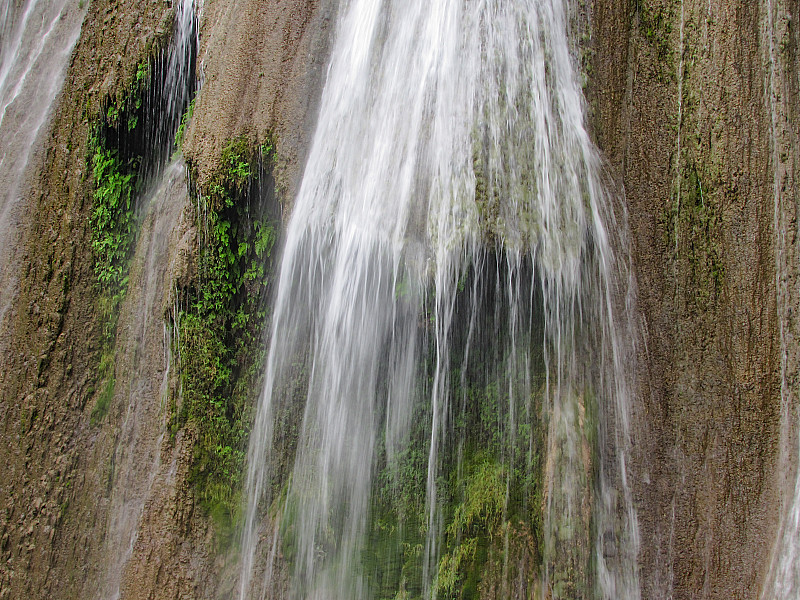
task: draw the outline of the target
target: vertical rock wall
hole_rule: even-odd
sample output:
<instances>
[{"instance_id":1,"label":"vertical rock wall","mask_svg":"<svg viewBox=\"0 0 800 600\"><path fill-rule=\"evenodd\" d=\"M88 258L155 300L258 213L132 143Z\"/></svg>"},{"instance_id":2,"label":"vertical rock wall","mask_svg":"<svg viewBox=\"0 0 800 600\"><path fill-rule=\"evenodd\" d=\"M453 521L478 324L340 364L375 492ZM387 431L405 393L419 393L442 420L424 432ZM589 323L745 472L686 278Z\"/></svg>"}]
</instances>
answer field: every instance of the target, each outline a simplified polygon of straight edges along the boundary
<instances>
[{"instance_id":1,"label":"vertical rock wall","mask_svg":"<svg viewBox=\"0 0 800 600\"><path fill-rule=\"evenodd\" d=\"M188 276L197 246L188 209L178 191L165 222L155 213L144 219L131 270L130 292L121 308L117 338L117 389L106 416L98 423L91 418L100 390L98 376L101 331L89 225L93 188L87 141L107 99L123 96L142 65L162 47L172 30L173 3L92 0L51 126L51 132L33 165L20 245L20 292L3 346L11 348L0 374L0 413L3 442L0 447L0 598L101 598L118 590L121 598L212 597L225 592L226 562L209 517L198 507L189 477L195 440L190 427L173 438L166 434L161 394L168 377L161 319L166 320L174 279ZM205 82L185 148L201 182L215 167L226 141L244 134L253 142L274 139L284 190L291 190L298 178L305 140L313 124L314 99L323 67L329 7L322 11L318 2L252 2L214 1L200 4L201 76ZM126 503L126 475L120 465L154 464L129 557L120 567L112 533L118 525L114 506ZM146 281L146 261L158 261L157 282ZM142 331L141 309L156 323L156 331ZM147 448L160 447L157 458L139 447L146 437ZM159 242L155 255L144 246L148 240ZM138 432L129 440L125 432Z\"/></svg>"},{"instance_id":2,"label":"vertical rock wall","mask_svg":"<svg viewBox=\"0 0 800 600\"><path fill-rule=\"evenodd\" d=\"M226 142L243 134L256 143L269 141L275 144L277 154L276 177L282 202L290 204L302 173L307 145L314 128L321 83L326 71L329 41L337 0L319 0L280 2L218 0L205 3L201 18L200 67L203 86L197 101L195 117L183 148L188 161L197 167L198 183L202 185L215 168Z\"/></svg>"},{"instance_id":3,"label":"vertical rock wall","mask_svg":"<svg viewBox=\"0 0 800 600\"><path fill-rule=\"evenodd\" d=\"M106 434L88 424L93 403L99 332L90 247L89 215L93 182L86 156L90 119L99 112L99 99L118 90L134 75L138 61L149 53L168 30L170 10L165 4L98 0L90 5L43 150L38 150L32 163L19 248L19 294L12 313L0 383L0 415L3 441L0 452L3 473L0 496L0 594L4 598L82 597L81 590L99 571L93 553L103 535L106 465L95 464L90 458Z\"/></svg>"},{"instance_id":4,"label":"vertical rock wall","mask_svg":"<svg viewBox=\"0 0 800 600\"><path fill-rule=\"evenodd\" d=\"M780 521L793 498L797 453L798 325L798 162L800 110L799 5L796 0L595 0L583 3L590 16L587 92L593 132L627 204L643 329L634 482L641 529L642 598L758 598L765 579ZM114 477L113 457L122 408L118 404L101 425L93 425L99 330L90 245L91 176L86 154L90 122L99 114L101 98L120 92L170 29L172 10L168 3L92 0L45 148L36 155L20 254L20 295L2 346L12 348L0 373L0 466L0 598L83 598L95 596L105 568L103 552ZM275 140L282 202L288 206L298 183L322 79L335 1L279 2L208 0L200 6L200 68L203 85L184 149L201 182L213 171L227 141L244 133L252 142ZM163 465L119 587L123 598L209 597L226 590L225 560L215 557L214 537L207 518L197 509L188 477L193 434L189 431L162 452ZM164 373L155 368L148 389L158 389ZM191 226L183 222L176 232L191 239Z\"/></svg>"},{"instance_id":5,"label":"vertical rock wall","mask_svg":"<svg viewBox=\"0 0 800 600\"><path fill-rule=\"evenodd\" d=\"M758 598L768 563L783 502L791 498L794 484L792 453L796 453L796 436L782 432L782 407L797 405L797 209L798 113L797 2L730 2L718 0L594 0L589 101L593 132L626 199L643 329L640 381L641 400L634 471L642 539L642 598ZM775 24L768 28L769 9Z\"/></svg>"}]
</instances>

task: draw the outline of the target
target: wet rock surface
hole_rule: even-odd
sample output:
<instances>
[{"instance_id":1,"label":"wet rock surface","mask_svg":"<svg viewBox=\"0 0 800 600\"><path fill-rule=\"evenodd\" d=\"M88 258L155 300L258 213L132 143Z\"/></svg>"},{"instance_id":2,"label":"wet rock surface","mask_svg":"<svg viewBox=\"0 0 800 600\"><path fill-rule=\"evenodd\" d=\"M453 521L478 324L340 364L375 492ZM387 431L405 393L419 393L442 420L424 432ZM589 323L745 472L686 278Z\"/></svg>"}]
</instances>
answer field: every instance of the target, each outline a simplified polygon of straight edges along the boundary
<instances>
[{"instance_id":1,"label":"wet rock surface","mask_svg":"<svg viewBox=\"0 0 800 600\"><path fill-rule=\"evenodd\" d=\"M722 0L596 0L586 4L591 24L586 56L589 123L627 206L642 326L633 479L641 533L642 598L758 598L766 579L783 508L791 503L797 465L798 307L797 173L800 112L798 45L799 6L790 0L729 3ZM33 154L30 193L25 193L17 255L19 287L0 346L7 349L0 374L0 598L85 598L97 595L107 567L104 551L115 483L124 480L113 460L123 412L118 402L104 423L93 425L99 330L89 231L92 185L87 153L90 120L98 115L101 98L121 93L142 59L164 43L174 11L163 1L91 0L46 142ZM206 1L200 15L200 59L203 87L183 149L201 182L212 173L227 141L244 133L254 144L274 140L282 200L288 209L299 182L325 67L335 2ZM216 544L212 525L196 504L188 478L194 434L190 429L157 444L158 461L130 557L119 577L122 598L192 598L226 594L231 588L230 559ZM175 215L165 279L191 278L194 238L185 212ZM151 399L165 377L162 361L145 386ZM136 322L129 312L121 321L130 338ZM155 315L171 303L168 293L158 298ZM146 351L163 361L161 340ZM615 539L604 537L604 552L615 553ZM499 597L487 578L485 596ZM163 429L155 404L149 415Z\"/></svg>"},{"instance_id":2,"label":"wet rock surface","mask_svg":"<svg viewBox=\"0 0 800 600\"><path fill-rule=\"evenodd\" d=\"M797 123L797 31L788 26L798 5L784 2L741 3L649 0L629 3L601 1L593 2L592 69L589 81L590 123L624 195L629 219L642 322L640 393L634 470L642 543L642 598L758 598L769 563L781 510L794 488L793 467L784 447L796 454L796 434L787 435L781 411L797 405L794 382L797 376L796 344L787 342L796 335L797 286L797 186L795 178L798 156ZM779 63L770 58L770 43L783 48ZM772 7L777 27L768 32L768 9Z\"/></svg>"},{"instance_id":3,"label":"wet rock surface","mask_svg":"<svg viewBox=\"0 0 800 600\"><path fill-rule=\"evenodd\" d=\"M198 169L198 184L203 185L215 170L223 149L230 140L244 135L255 144L270 142L275 144L277 155L275 175L282 200L288 207L294 197L301 176L308 144L315 125L317 106L326 69L333 22L338 2L334 0L275 2L226 0L206 3L200 15L200 49L199 58L204 86L197 100L196 116L186 138L184 149L187 160Z\"/></svg>"},{"instance_id":4,"label":"wet rock surface","mask_svg":"<svg viewBox=\"0 0 800 600\"><path fill-rule=\"evenodd\" d=\"M165 229L157 230L158 215L144 219L142 237L165 241L155 290L146 280L147 249L138 247L131 271L131 289L120 316L117 390L106 418L94 424L91 416L97 399L100 321L91 252L89 220L93 187L87 144L92 126L107 99L122 98L141 64L163 47L172 28L173 2L91 1L43 150L34 158L19 242L19 295L11 310L2 345L10 349L0 380L0 409L4 439L0 453L4 465L0 496L0 596L4 598L101 598L108 590L109 566L121 561L114 554L115 506L131 499L120 492L136 474L122 472L122 464L146 471L140 520L136 521L129 558L122 561L113 586L123 598L189 598L213 596L225 566L210 518L198 507L188 475L194 448L192 429L180 431L174 439L165 434L164 385L176 394L175 374L166 371L164 327L142 333L142 306L153 319L164 319L175 300L170 290L192 279L197 242L187 205L173 205ZM240 2L208 2L208 14L201 14L199 35L209 90L186 150L188 156L218 157L220 148L234 135L248 134L255 145L268 133L276 139L287 189L297 181L305 138L312 126L314 98L324 59L325 33L317 3L269 3L266 19L260 3L250 2L244 14ZM253 80L256 69L271 83L244 94L234 87ZM196 158L196 173L200 181L215 166L213 159ZM133 379L127 374L137 370L145 376ZM226 44L210 52L215 40ZM131 409L139 410L132 425Z\"/></svg>"}]
</instances>

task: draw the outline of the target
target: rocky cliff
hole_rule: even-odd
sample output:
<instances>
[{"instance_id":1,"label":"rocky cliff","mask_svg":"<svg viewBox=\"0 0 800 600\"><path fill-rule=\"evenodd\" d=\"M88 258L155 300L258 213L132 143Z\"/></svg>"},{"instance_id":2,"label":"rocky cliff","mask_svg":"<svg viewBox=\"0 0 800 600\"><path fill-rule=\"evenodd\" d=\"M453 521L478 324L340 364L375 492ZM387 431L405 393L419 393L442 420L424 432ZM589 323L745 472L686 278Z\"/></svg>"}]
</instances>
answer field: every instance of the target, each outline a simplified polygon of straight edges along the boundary
<instances>
[{"instance_id":1,"label":"rocky cliff","mask_svg":"<svg viewBox=\"0 0 800 600\"><path fill-rule=\"evenodd\" d=\"M152 63L170 40L176 3L91 0L44 143L29 165L19 238L13 248L19 278L3 327L4 367L0 373L0 598L181 598L230 596L235 555L193 484L193 465L203 431L190 420L176 422L161 398L180 398L181 383L172 337L182 291L197 281L199 245L196 194L217 182L232 140L244 140L248 149L274 144L269 170L283 214L290 210L301 175L326 63L336 5L334 1L210 0L198 3L198 93L182 146L189 173L177 166L164 189L176 199L169 210L147 212L131 251L129 293L121 305L115 339L114 388L106 414L98 419L96 407L108 379L101 374L104 324L93 267L91 213L95 184L90 156L91 134L110 106L130 92L141 66ZM800 148L800 4L795 0L589 0L575 3L587 18L578 47L585 73L588 121L627 213L641 327L631 476L641 535L640 571L643 598L745 598L774 597L775 555L781 553L794 499L798 449L798 186L796 177ZM130 475L121 464L156 464L146 474ZM119 523L120 507L136 505L133 523ZM158 285L147 285L150 263L159 265ZM129 532L118 547L114 531ZM144 331L143 317L158 325ZM126 484L139 491L127 497Z\"/></svg>"},{"instance_id":2,"label":"rocky cliff","mask_svg":"<svg viewBox=\"0 0 800 600\"><path fill-rule=\"evenodd\" d=\"M592 33L588 99L595 137L624 195L628 213L642 324L640 389L635 486L642 529L642 593L644 598L757 598L762 590L782 512L792 503L796 455L798 250L797 241L798 89L797 2L636 1L592 2Z\"/></svg>"},{"instance_id":3,"label":"rocky cliff","mask_svg":"<svg viewBox=\"0 0 800 600\"><path fill-rule=\"evenodd\" d=\"M4 467L0 495L0 595L4 598L162 597L212 597L222 578L226 551L208 513L198 508L195 489L189 481L198 434L190 424L171 432L162 397L178 394L180 386L164 325L178 301L174 287L196 275L197 231L185 173L178 167L165 193L174 195L170 209L143 209L144 218L130 257L129 290L117 317L113 396L100 419L97 408L109 378L102 375L104 323L93 266L91 217L94 182L90 142L108 107L126 101L145 65L153 65L172 37L176 6L162 2L135 3L114 0L91 2L60 93L54 107L44 148L29 164L17 255L19 278L3 338L6 353L0 387L3 442L0 455ZM186 154L201 184L218 165L225 143L242 135L273 140L284 198L290 198L301 166L304 140L313 122L314 100L324 62L328 8L305 2L244 5L230 1L198 6L200 60L198 68L206 84L197 102L197 116L186 138ZM152 264L159 268L152 283Z\"/></svg>"}]
</instances>

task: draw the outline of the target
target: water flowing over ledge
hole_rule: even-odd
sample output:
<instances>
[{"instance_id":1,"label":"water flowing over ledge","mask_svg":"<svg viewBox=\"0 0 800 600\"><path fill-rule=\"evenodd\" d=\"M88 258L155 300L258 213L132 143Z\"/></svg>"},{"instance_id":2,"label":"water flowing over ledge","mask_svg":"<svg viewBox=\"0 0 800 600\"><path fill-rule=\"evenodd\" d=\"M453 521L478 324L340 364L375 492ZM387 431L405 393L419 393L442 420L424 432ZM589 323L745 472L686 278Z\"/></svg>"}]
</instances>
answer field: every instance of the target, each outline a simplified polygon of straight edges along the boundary
<instances>
[{"instance_id":1,"label":"water flowing over ledge","mask_svg":"<svg viewBox=\"0 0 800 600\"><path fill-rule=\"evenodd\" d=\"M478 585L466 566L498 554L496 585L508 594L530 585L548 597L638 598L638 531L627 479L633 328L622 308L630 298L624 229L601 182L599 162L583 124L583 100L570 54L564 2L376 2L356 0L343 3L318 122L301 187L288 227L276 294L264 390L251 438L239 597L263 598L284 584L276 575L278 554L284 558L291 598L445 597L458 586ZM514 582L513 552L527 572Z\"/></svg>"}]
</instances>

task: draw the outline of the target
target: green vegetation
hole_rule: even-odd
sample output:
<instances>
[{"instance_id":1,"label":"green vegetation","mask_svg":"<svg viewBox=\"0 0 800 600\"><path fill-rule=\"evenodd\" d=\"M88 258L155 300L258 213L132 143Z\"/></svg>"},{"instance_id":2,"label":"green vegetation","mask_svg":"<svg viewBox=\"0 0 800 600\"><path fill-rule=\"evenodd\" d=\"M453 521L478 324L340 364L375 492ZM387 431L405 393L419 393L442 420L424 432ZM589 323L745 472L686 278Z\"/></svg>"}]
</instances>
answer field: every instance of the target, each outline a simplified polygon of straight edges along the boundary
<instances>
[{"instance_id":1,"label":"green vegetation","mask_svg":"<svg viewBox=\"0 0 800 600\"><path fill-rule=\"evenodd\" d=\"M116 130L118 134L123 132L121 126L125 124L125 130L129 133L134 131L139 125L142 109L144 92L150 84L151 76L151 70L149 61L143 61L137 66L137 70L131 82L127 87L125 91L109 101L105 110L104 120L103 124L105 128Z\"/></svg>"},{"instance_id":2,"label":"green vegetation","mask_svg":"<svg viewBox=\"0 0 800 600\"><path fill-rule=\"evenodd\" d=\"M259 388L264 352L261 336L266 314L262 301L266 294L271 253L276 239L275 227L264 214L263 207L255 206L251 215L250 192L256 173L246 139L238 137L226 146L220 160L221 167L200 194L196 222L201 238L197 280L183 295L184 308L179 317L179 346L182 405L174 416L174 428L189 425L198 433L190 479L197 489L201 505L213 516L223 533L229 533L239 510L243 469L253 401ZM267 146L266 160L271 158L271 147Z\"/></svg>"},{"instance_id":3,"label":"green vegetation","mask_svg":"<svg viewBox=\"0 0 800 600\"><path fill-rule=\"evenodd\" d=\"M136 174L136 162L130 161L125 166L115 150L108 150L95 137L90 144L95 147L92 162L95 185L94 201L90 220L93 233L92 248L95 260L94 270L100 285L104 288L123 293L127 283L127 264L134 235L133 197Z\"/></svg>"},{"instance_id":4,"label":"green vegetation","mask_svg":"<svg viewBox=\"0 0 800 600\"><path fill-rule=\"evenodd\" d=\"M536 417L524 419L522 405L516 408L518 422L514 431L509 430L509 393L501 383L505 369L500 365L495 375L483 384L475 382L462 391L457 387L455 397L465 397L465 410L455 419L453 436L465 442L449 470L451 476L445 487L449 500L445 507L446 522L443 548L434 584L439 598L450 599L468 599L480 597L482 588L502 585L503 571L491 567L505 562L505 557L532 562L534 567L541 559L543 541L541 448L543 443L542 425ZM537 407L542 399L534 394L530 401ZM515 386L517 390L524 389L519 382Z\"/></svg>"},{"instance_id":5,"label":"green vegetation","mask_svg":"<svg viewBox=\"0 0 800 600\"><path fill-rule=\"evenodd\" d=\"M238 507L252 400L257 389L264 350L260 342L265 313L262 301L266 292L270 255L276 239L276 230L260 206L250 206L251 188L259 171L251 159L260 149L262 158L269 161L273 149L269 143L254 151L242 137L228 143L220 158L220 168L198 194L196 220L201 243L196 280L181 293L182 310L175 321L178 327L177 348L180 362L181 406L173 399L172 430L187 426L196 437L194 460L190 474L201 503L221 527L219 531L228 531ZM141 161L143 97L152 76L148 62L141 63L125 92L106 101L90 139L90 160L95 183L91 216L92 242L103 326L96 401L91 422L98 423L109 409L115 390L115 342L119 310L127 291L129 265L136 237L135 201ZM191 102L174 137L179 148L195 107Z\"/></svg>"},{"instance_id":6,"label":"green vegetation","mask_svg":"<svg viewBox=\"0 0 800 600\"><path fill-rule=\"evenodd\" d=\"M446 530L447 550L440 559L438 573L434 584L439 598L468 598L477 597L481 573L480 566L486 562L489 545L495 537L502 534L500 530L504 520L507 477L503 466L487 455L477 453L466 467L464 499L456 505Z\"/></svg>"},{"instance_id":7,"label":"green vegetation","mask_svg":"<svg viewBox=\"0 0 800 600\"><path fill-rule=\"evenodd\" d=\"M474 301L491 303L474 309L490 317L472 342L473 349L490 345L499 351L487 354L472 352L466 360L460 332L453 332L451 366L449 394L451 409L439 456L436 481L438 506L442 516L438 563L427 565L437 599L476 599L493 589L496 597L509 597L498 590L507 589L512 579L532 586L542 559L542 464L543 426L538 417L541 398L537 390L529 399L519 392L527 387L523 381L513 381L515 404L512 431L509 372L525 372L521 364L512 367L502 348L507 347L502 334L507 307L494 305L494 298L478 298L473 284L476 273L471 271L459 277L457 304L471 311ZM376 599L424 598L423 578L428 521L426 504L431 415L430 398L435 357L431 355L424 366L415 391L416 403L406 438L397 441L390 456L384 439L379 440L377 469L367 536L361 561L364 578ZM545 372L533 350L534 372ZM539 391L541 382L535 379L532 383Z\"/></svg>"},{"instance_id":8,"label":"green vegetation","mask_svg":"<svg viewBox=\"0 0 800 600\"><path fill-rule=\"evenodd\" d=\"M104 349L104 353L101 359L101 365L99 372L106 381L94 408L92 412L91 419L92 424L97 424L106 414L114 395L116 382L113 371L113 356Z\"/></svg>"},{"instance_id":9,"label":"green vegetation","mask_svg":"<svg viewBox=\"0 0 800 600\"><path fill-rule=\"evenodd\" d=\"M92 249L99 293L99 308L102 321L101 356L98 372L98 379L107 381L92 413L92 422L96 423L105 416L114 393L114 348L119 310L127 291L129 262L134 246L136 226L133 203L137 179L138 158L123 160L117 150L107 148L99 135L95 134L90 141L92 168L95 184L90 222L92 233Z\"/></svg>"},{"instance_id":10,"label":"green vegetation","mask_svg":"<svg viewBox=\"0 0 800 600\"><path fill-rule=\"evenodd\" d=\"M239 495L253 400L258 389L264 352L261 336L266 314L262 300L266 297L271 253L276 240L276 230L256 192L255 183L261 170L252 157L270 162L273 148L269 143L253 149L244 137L229 142L221 154L218 172L197 192L195 221L200 240L196 279L179 292L180 313L176 316L176 348L179 359L180 403L173 397L171 423L173 433L185 426L196 444L190 475L200 503L227 535L239 509ZM89 159L95 187L90 221L100 309L103 323L96 401L91 422L98 423L108 410L115 392L115 345L119 309L127 293L129 266L136 240L135 198L138 190L144 141L144 93L152 78L149 62L142 62L122 93L105 100L92 131ZM175 134L175 145L180 148L195 106L191 101Z\"/></svg>"},{"instance_id":11,"label":"green vegetation","mask_svg":"<svg viewBox=\"0 0 800 600\"><path fill-rule=\"evenodd\" d=\"M193 116L194 112L196 98L193 98L188 107L181 118L181 122L175 135L175 146L177 150L181 150L183 145L186 129Z\"/></svg>"},{"instance_id":12,"label":"green vegetation","mask_svg":"<svg viewBox=\"0 0 800 600\"><path fill-rule=\"evenodd\" d=\"M534 578L541 560L542 535L541 500L541 469L536 450L530 464L521 447L539 446L540 428L530 423L520 424L516 435L509 435L502 424L506 417L497 385L471 387L464 412L458 411L454 426L446 435L447 439L464 441L464 445L446 445L437 482L437 492L444 521L438 564L432 566L433 585L438 599L477 599L482 589L499 585L510 573L501 569L506 557L515 565L525 562L524 579ZM412 420L412 429L399 451L379 469L373 500L368 537L362 559L365 577L378 598L423 598L424 551L428 528L425 502L428 467L430 409L421 401ZM379 450L385 461L385 449Z\"/></svg>"},{"instance_id":13,"label":"green vegetation","mask_svg":"<svg viewBox=\"0 0 800 600\"><path fill-rule=\"evenodd\" d=\"M97 280L99 309L102 321L100 362L98 370L98 381L104 382L91 416L92 423L96 424L104 417L113 398L115 386L114 369L115 360L114 351L119 310L127 292L129 263L133 252L137 226L134 202L139 183L139 169L142 158L135 149L136 145L125 143L136 138L141 114L143 93L150 81L149 61L139 63L135 76L124 92L113 99L109 99L93 127L89 142L89 161L94 181L93 203L90 218L94 270Z\"/></svg>"},{"instance_id":14,"label":"green vegetation","mask_svg":"<svg viewBox=\"0 0 800 600\"><path fill-rule=\"evenodd\" d=\"M476 143L473 148L473 168L475 175L475 203L478 210L479 224L482 238L487 245L497 245L500 232L500 200L497 189L491 187L491 194L487 187L487 172L486 159L480 146Z\"/></svg>"},{"instance_id":15,"label":"green vegetation","mask_svg":"<svg viewBox=\"0 0 800 600\"><path fill-rule=\"evenodd\" d=\"M430 410L426 403L418 403L408 435L390 459L386 455L385 439L380 439L379 456L379 469L373 493L372 506L367 539L361 559L362 567L368 583L375 592L376 597L384 599L403 598L421 598L423 594L423 571L424 549L427 532L427 517L425 501L428 462Z\"/></svg>"}]
</instances>

